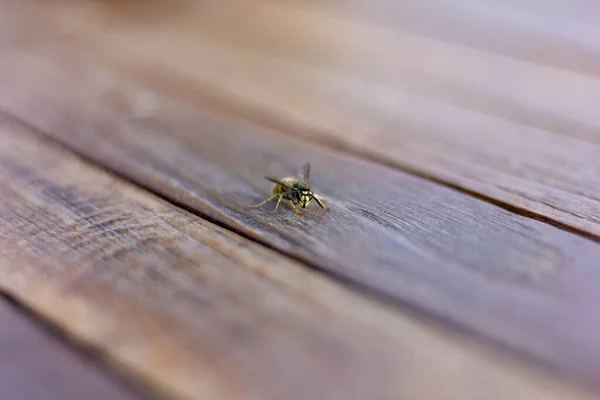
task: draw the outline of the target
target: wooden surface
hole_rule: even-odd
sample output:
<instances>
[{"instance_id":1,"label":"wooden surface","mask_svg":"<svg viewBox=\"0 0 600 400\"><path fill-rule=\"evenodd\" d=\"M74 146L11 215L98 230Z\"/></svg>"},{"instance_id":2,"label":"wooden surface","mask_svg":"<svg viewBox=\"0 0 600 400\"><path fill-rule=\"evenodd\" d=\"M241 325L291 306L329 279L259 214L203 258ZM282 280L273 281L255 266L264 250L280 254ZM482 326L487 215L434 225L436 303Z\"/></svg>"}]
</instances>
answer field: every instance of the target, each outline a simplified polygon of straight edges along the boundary
<instances>
[{"instance_id":1,"label":"wooden surface","mask_svg":"<svg viewBox=\"0 0 600 400\"><path fill-rule=\"evenodd\" d=\"M135 96L151 89L133 84L112 71L111 84L99 97L89 97L91 90L99 85L82 58L72 58L67 62L54 58L36 65L45 72L39 81L31 70L24 79L36 90L20 92L21 103L4 102L9 109L80 152L115 171L234 230L266 244L353 285L386 296L399 304L431 314L463 329L480 333L522 354L595 383L600 377L599 339L597 334L600 312L595 305L599 297L596 284L599 272L595 267L600 256L598 244L410 175L305 143L282 134L195 108L152 94L155 104L150 115L135 116ZM269 195L270 185L262 176L294 174L306 160L312 162L314 191L330 197L330 214L314 207L301 220L285 206L278 215L270 216L267 210L248 210L245 205L258 203ZM568 348L568 355L556 350Z\"/></svg>"},{"instance_id":2,"label":"wooden surface","mask_svg":"<svg viewBox=\"0 0 600 400\"><path fill-rule=\"evenodd\" d=\"M32 323L27 316L3 299L0 300L0 399L53 400L79 399L102 400L110 399L119 400L130 400L148 398L132 390L116 383L102 371L61 342L52 334L47 331L41 330L39 324Z\"/></svg>"},{"instance_id":3,"label":"wooden surface","mask_svg":"<svg viewBox=\"0 0 600 400\"><path fill-rule=\"evenodd\" d=\"M442 0L395 2L208 1L148 2L142 12L136 2L0 1L0 108L26 123L1 114L0 158L1 233L11 249L0 253L0 285L79 340L98 349L119 370L167 396L187 398L348 398L352 392L358 398L586 398L582 388L600 395L600 352L598 299L600 138L598 112L600 50L593 3L559 1L542 9L536 0L455 3ZM268 197L271 187L262 177L294 174L306 160L313 164L313 190L330 198L331 213L314 206L299 218L284 204L277 215L245 207ZM430 384L432 375L443 379L443 390ZM95 166L76 158L70 150L96 162ZM136 185L165 198L160 200Z\"/></svg>"},{"instance_id":4,"label":"wooden surface","mask_svg":"<svg viewBox=\"0 0 600 400\"><path fill-rule=\"evenodd\" d=\"M0 121L0 196L0 229L4 244L0 251L0 287L52 320L74 338L94 348L124 373L141 378L165 394L187 399L295 399L400 398L429 399L524 398L533 399L592 398L544 375L470 341L356 295L297 263L179 209L93 167L3 115ZM435 375L438 387L428 384Z\"/></svg>"},{"instance_id":5,"label":"wooden surface","mask_svg":"<svg viewBox=\"0 0 600 400\"><path fill-rule=\"evenodd\" d=\"M600 46L597 25L553 12L520 12L516 22L507 17L501 6L462 8L434 1L414 12L415 1L402 8L385 1L355 2L345 8L334 2L314 3L258 1L252 2L232 1L219 3L183 1L166 11L160 1L141 17L104 2L72 4L67 8L53 6L41 12L44 22L65 33L60 42L68 38L92 49L101 63L117 63L141 76L163 75L162 90L176 96L211 99L211 105L327 144L471 191L522 211L596 237L600 232L597 176L600 170L599 117L596 111L600 81L595 73ZM407 18L392 22L406 8L419 15L421 31L402 27ZM574 65L549 65L550 60L567 60ZM384 14L395 28L379 23ZM467 38L486 41L475 46ZM361 11L369 7L373 18ZM497 32L495 38L481 32ZM491 26L491 20L502 22Z\"/></svg>"}]
</instances>

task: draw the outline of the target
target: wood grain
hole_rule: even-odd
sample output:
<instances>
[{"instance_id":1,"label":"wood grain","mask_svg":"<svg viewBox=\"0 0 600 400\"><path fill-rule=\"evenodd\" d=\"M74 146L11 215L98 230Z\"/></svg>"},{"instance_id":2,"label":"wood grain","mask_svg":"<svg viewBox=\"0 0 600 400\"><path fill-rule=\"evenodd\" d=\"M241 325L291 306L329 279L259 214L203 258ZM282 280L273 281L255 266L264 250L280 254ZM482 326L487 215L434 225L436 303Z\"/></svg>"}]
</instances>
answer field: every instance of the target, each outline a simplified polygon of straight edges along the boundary
<instances>
[{"instance_id":1,"label":"wood grain","mask_svg":"<svg viewBox=\"0 0 600 400\"><path fill-rule=\"evenodd\" d=\"M535 63L504 56L491 48L475 49L449 40L446 36L435 38L357 21L347 15L364 14L369 10L388 15L403 14L400 26L412 19L410 14L422 6L432 14L441 1L407 2L394 6L389 2L346 2L340 6L330 2L239 2L230 0L221 3L180 1L178 8L163 4L169 17L162 18L160 28L148 18L123 11L123 7L91 6L89 2L69 9L66 17L61 7L50 8L49 13L79 35L111 47L143 58L153 65L167 66L170 72L185 75L202 84L313 124L317 123L308 111L321 118L343 118L335 114L348 110L375 109L382 106L381 102L395 96L399 98L395 105L379 111L395 110L404 96L429 99L556 133L597 140L600 120L594 106L600 86L600 78L553 67L547 62ZM440 11L437 16L447 23L433 24L442 30L449 22L464 26L464 17L470 9L455 6L456 10L449 15ZM545 45L535 44L536 48L550 48L551 60L575 58L556 55L556 40L550 37ZM476 9L483 8L497 19L503 18L498 7L470 5ZM576 38L584 39L600 37L600 29L596 34L581 27ZM490 26L484 31L516 34L508 26L495 29ZM530 24L545 21L520 13ZM326 106L333 109L324 115L316 106ZM546 22L546 27L556 33L561 28ZM521 42L528 37L528 32L516 33ZM412 121L409 113L402 118ZM483 37L478 32L468 36ZM578 60L579 65L590 65ZM362 92L364 99L356 98ZM170 46L176 40L177 47Z\"/></svg>"},{"instance_id":2,"label":"wood grain","mask_svg":"<svg viewBox=\"0 0 600 400\"><path fill-rule=\"evenodd\" d=\"M0 286L53 321L67 332L131 374L144 378L150 387L183 399L443 399L596 399L550 375L543 374L462 337L368 301L292 261L178 209L133 186L92 167L65 150L42 140L18 123L4 116L0 117Z\"/></svg>"},{"instance_id":3,"label":"wood grain","mask_svg":"<svg viewBox=\"0 0 600 400\"><path fill-rule=\"evenodd\" d=\"M0 398L10 400L62 400L79 399L102 400L110 399L119 400L143 399L147 397L124 387L112 380L94 365L65 345L2 299L0 303Z\"/></svg>"},{"instance_id":4,"label":"wood grain","mask_svg":"<svg viewBox=\"0 0 600 400\"><path fill-rule=\"evenodd\" d=\"M595 384L599 380L600 357L597 332L599 320L596 261L600 255L600 245L539 222L512 213L422 179L296 140L286 135L178 102L152 90L165 83L156 78L155 85L134 83L108 64L94 63L80 53L67 52L53 58L51 45L38 52L35 64L20 60L20 71L27 70L27 80L16 69L4 77L3 85L19 95L10 101L4 95L1 105L76 150L170 199L358 287L372 291L400 305L436 316L462 330L473 332L553 368ZM305 218L298 218L286 209L273 217L265 210L248 210L245 205L262 201L271 189L262 176L294 173L306 160L313 163L315 192L331 197L332 213L309 210Z\"/></svg>"},{"instance_id":5,"label":"wood grain","mask_svg":"<svg viewBox=\"0 0 600 400\"><path fill-rule=\"evenodd\" d=\"M259 2L202 3L203 7L182 1L161 19L161 5L146 19L118 18L120 9L107 8L105 3L85 3L67 8L59 6L72 2L56 2L52 7L4 0L3 7L4 78L5 107L14 107L15 95L26 87L37 91L32 79L46 79L38 58L49 57L76 62L74 54L93 50L97 94L110 84L110 73L99 65L112 65L144 78L163 93L197 103L204 102L234 114L399 168L409 170L478 194L596 237L600 236L600 205L597 194L600 169L600 118L596 108L600 86L598 78L548 66L526 62L431 39L371 26L296 7ZM141 114L152 109L151 95L138 102ZM42 36L25 28L31 20L44 29ZM237 30L227 30L220 26L234 26ZM38 5L29 11L24 4Z\"/></svg>"},{"instance_id":6,"label":"wood grain","mask_svg":"<svg viewBox=\"0 0 600 400\"><path fill-rule=\"evenodd\" d=\"M457 2L449 0L430 0L424 1L412 0L397 2L385 0L317 1L288 0L284 3L300 8L321 12L396 30L439 39L443 41L459 43L488 52L494 52L505 56L598 77L600 69L600 42L598 38L598 18L600 7L597 2L587 0L575 1L557 1L550 3L537 0L514 0L499 2L488 0L481 1L471 0Z\"/></svg>"}]
</instances>

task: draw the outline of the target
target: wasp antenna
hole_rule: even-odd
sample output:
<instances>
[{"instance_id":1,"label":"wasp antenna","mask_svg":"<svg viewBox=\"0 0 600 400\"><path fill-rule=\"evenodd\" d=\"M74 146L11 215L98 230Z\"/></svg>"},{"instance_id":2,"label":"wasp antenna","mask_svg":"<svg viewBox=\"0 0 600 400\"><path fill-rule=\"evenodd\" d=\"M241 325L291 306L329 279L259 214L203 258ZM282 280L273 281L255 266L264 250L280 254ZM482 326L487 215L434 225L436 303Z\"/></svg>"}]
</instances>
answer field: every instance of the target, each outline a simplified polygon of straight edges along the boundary
<instances>
[{"instance_id":1,"label":"wasp antenna","mask_svg":"<svg viewBox=\"0 0 600 400\"><path fill-rule=\"evenodd\" d=\"M326 210L330 210L329 209L317 196L313 195L311 197L317 202L320 207Z\"/></svg>"}]
</instances>

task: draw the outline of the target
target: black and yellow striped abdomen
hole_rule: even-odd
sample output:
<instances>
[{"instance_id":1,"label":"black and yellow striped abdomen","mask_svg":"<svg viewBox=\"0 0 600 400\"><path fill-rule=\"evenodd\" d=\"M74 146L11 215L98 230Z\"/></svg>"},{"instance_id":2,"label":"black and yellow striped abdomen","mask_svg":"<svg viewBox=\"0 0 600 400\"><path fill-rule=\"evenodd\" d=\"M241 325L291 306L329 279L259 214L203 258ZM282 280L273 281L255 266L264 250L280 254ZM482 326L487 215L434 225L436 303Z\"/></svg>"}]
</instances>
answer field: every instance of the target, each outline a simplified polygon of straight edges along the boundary
<instances>
[{"instance_id":1,"label":"black and yellow striped abdomen","mask_svg":"<svg viewBox=\"0 0 600 400\"><path fill-rule=\"evenodd\" d=\"M289 191L289 188L293 188L295 184L296 185L300 184L301 182L297 179L291 177L285 178L279 180L283 183L289 187L280 184L276 184L274 185L272 193L275 194L281 194L285 193ZM289 198L286 194L285 198Z\"/></svg>"}]
</instances>

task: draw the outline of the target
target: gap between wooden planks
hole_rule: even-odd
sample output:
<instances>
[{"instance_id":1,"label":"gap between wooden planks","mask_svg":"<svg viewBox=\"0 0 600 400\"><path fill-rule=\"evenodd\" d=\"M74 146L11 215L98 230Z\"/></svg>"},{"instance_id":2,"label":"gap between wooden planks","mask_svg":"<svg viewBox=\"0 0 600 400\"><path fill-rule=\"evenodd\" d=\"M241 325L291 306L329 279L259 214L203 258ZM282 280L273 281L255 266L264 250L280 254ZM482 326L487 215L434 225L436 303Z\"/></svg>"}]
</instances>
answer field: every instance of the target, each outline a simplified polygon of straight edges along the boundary
<instances>
[{"instance_id":1,"label":"gap between wooden planks","mask_svg":"<svg viewBox=\"0 0 600 400\"><path fill-rule=\"evenodd\" d=\"M112 65L108 50L94 46L95 59L82 49L78 54L46 34L46 41L33 33L23 38L21 51L13 53L2 63L0 105L94 160L172 200L360 288L366 288L391 301L434 316L541 363L547 367L595 384L600 370L598 327L599 316L596 261L600 256L600 245L403 173L294 140L278 132L271 131L178 102L152 91L165 83L159 79L138 85ZM331 197L333 212L310 211L304 219L284 211L272 217L265 211L249 211L244 205L262 200L270 188L262 176L294 173L306 160L313 162L315 190Z\"/></svg>"},{"instance_id":2,"label":"gap between wooden planks","mask_svg":"<svg viewBox=\"0 0 600 400\"><path fill-rule=\"evenodd\" d=\"M8 400L64 400L69 399L110 400L131 400L149 398L131 389L112 380L92 363L84 359L38 324L33 322L30 317L0 296L0 398Z\"/></svg>"},{"instance_id":3,"label":"gap between wooden planks","mask_svg":"<svg viewBox=\"0 0 600 400\"><path fill-rule=\"evenodd\" d=\"M3 1L4 52L30 52L29 63L49 48L63 45L76 53L92 47L98 62L112 63L138 75L144 75L166 92L198 102L210 99L229 112L278 127L402 169L406 169L496 201L507 207L597 238L600 233L600 204L598 196L600 168L600 122L595 106L600 88L600 79L463 47L329 16L335 9L308 11L272 2L242 2L206 3L198 10L196 3L181 0L165 14L160 2L146 20L133 13L124 18L103 2L80 3L62 2L47 3ZM6 80L29 79L18 59L10 55L4 63ZM42 35L26 28L30 22L45 27ZM235 32L223 30L222 25L237 27Z\"/></svg>"},{"instance_id":4,"label":"gap between wooden planks","mask_svg":"<svg viewBox=\"0 0 600 400\"><path fill-rule=\"evenodd\" d=\"M145 379L150 388L159 389L166 396L187 399L367 399L504 399L508 398L547 399L589 399L593 397L465 339L361 298L298 264L172 206L127 183L94 168L64 150L44 140L3 114L0 118L0 287L42 314L74 338L96 348L117 366Z\"/></svg>"}]
</instances>

